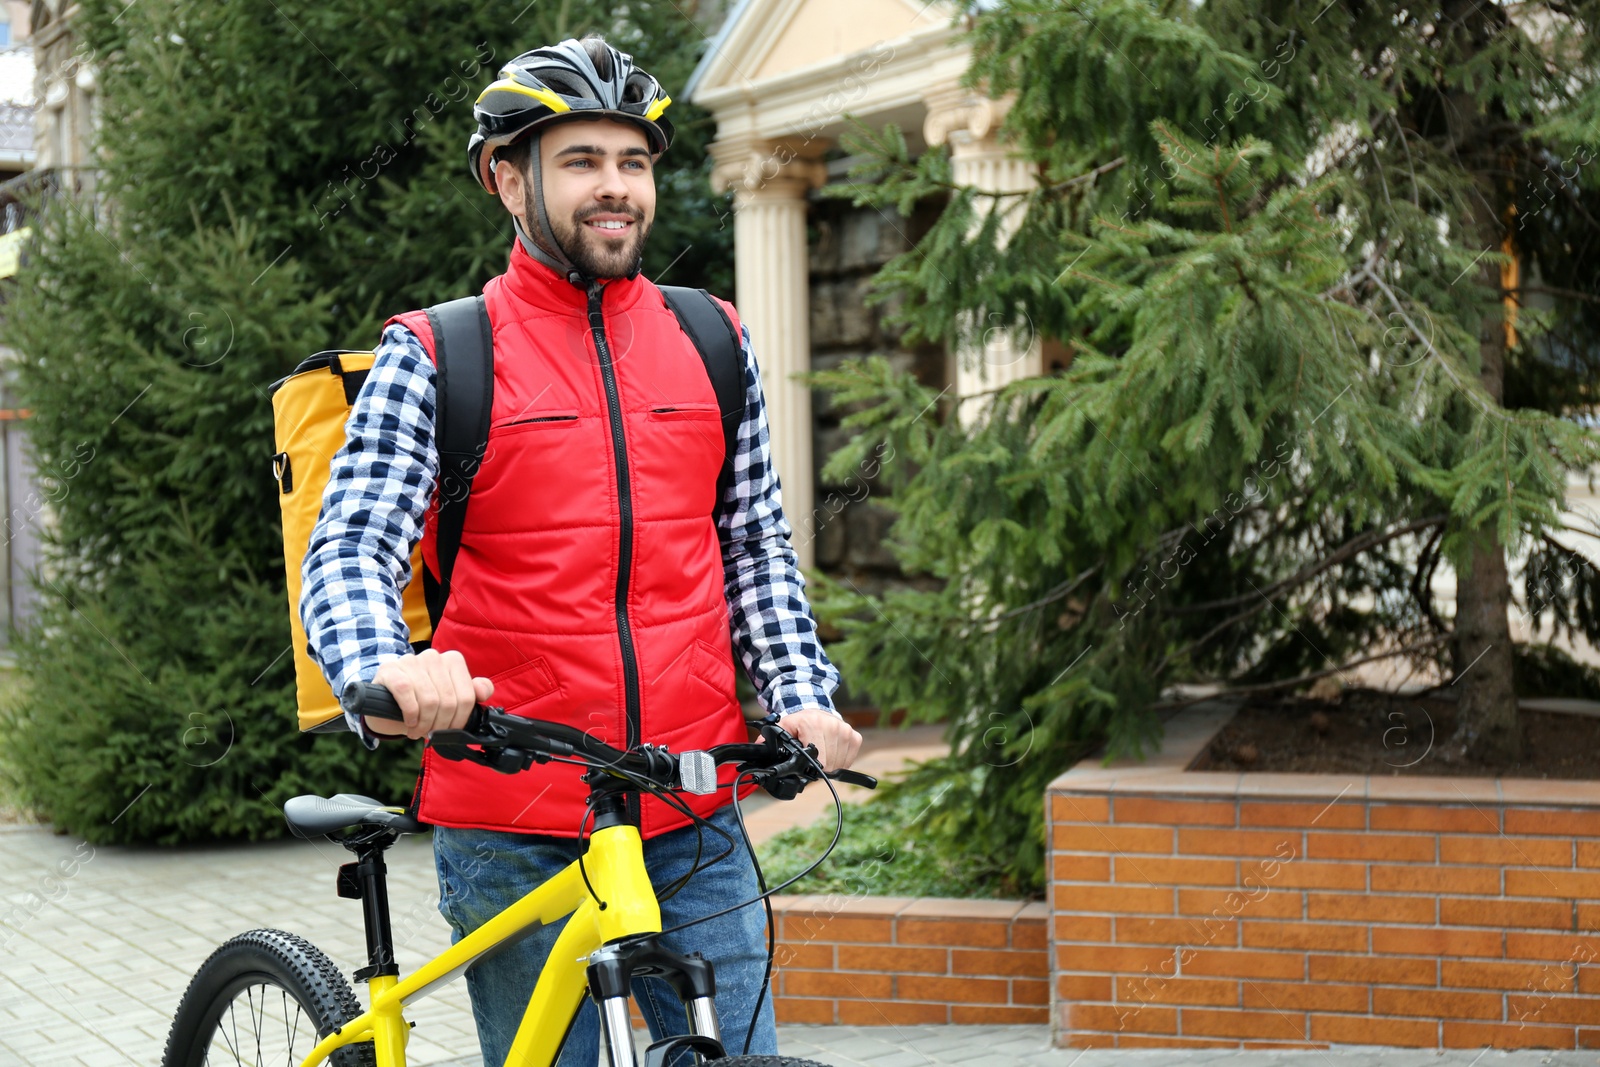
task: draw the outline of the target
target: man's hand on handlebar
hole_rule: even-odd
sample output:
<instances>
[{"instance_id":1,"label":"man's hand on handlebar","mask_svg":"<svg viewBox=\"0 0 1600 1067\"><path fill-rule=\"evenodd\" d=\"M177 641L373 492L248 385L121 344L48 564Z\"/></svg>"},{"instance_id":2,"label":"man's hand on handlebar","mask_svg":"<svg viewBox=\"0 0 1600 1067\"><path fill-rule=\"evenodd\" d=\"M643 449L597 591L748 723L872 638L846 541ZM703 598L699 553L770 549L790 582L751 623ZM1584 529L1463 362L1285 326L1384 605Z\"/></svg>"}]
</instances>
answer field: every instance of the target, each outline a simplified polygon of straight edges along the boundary
<instances>
[{"instance_id":1,"label":"man's hand on handlebar","mask_svg":"<svg viewBox=\"0 0 1600 1067\"><path fill-rule=\"evenodd\" d=\"M849 768L853 763L862 745L861 735L839 716L828 710L818 708L801 710L783 716L777 724L802 743L816 746L818 760L829 773Z\"/></svg>"},{"instance_id":2,"label":"man's hand on handlebar","mask_svg":"<svg viewBox=\"0 0 1600 1067\"><path fill-rule=\"evenodd\" d=\"M404 722L370 716L362 717L374 734L422 739L435 730L463 728L476 703L486 703L493 694L493 685L487 678L471 676L462 653L453 650L442 653L430 649L384 663L373 676L372 683L387 687L404 715Z\"/></svg>"}]
</instances>

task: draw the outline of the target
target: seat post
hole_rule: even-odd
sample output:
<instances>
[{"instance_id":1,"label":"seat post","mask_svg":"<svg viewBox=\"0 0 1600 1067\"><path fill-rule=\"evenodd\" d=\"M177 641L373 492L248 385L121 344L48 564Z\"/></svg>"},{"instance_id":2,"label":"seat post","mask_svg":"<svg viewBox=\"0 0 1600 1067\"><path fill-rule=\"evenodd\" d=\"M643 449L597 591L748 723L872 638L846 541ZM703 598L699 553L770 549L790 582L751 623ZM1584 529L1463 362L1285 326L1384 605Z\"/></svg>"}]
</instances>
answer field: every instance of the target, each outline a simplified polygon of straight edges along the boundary
<instances>
[{"instance_id":1,"label":"seat post","mask_svg":"<svg viewBox=\"0 0 1600 1067\"><path fill-rule=\"evenodd\" d=\"M356 981L366 981L378 976L396 976L399 972L395 957L387 891L387 871L384 852L398 837L392 831L383 830L369 834L363 834L343 843L358 856L356 863L341 865L338 881L339 896L361 899L362 904L369 965L354 971Z\"/></svg>"}]
</instances>

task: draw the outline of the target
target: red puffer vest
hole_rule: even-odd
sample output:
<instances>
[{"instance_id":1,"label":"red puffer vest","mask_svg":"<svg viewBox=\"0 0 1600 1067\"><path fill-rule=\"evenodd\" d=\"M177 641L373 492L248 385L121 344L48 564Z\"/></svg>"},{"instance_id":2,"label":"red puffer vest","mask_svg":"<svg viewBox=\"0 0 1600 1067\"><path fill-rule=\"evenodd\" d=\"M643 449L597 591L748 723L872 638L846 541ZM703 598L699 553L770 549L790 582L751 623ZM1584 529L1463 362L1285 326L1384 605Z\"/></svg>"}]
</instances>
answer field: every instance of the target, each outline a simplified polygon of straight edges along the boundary
<instances>
[{"instance_id":1,"label":"red puffer vest","mask_svg":"<svg viewBox=\"0 0 1600 1067\"><path fill-rule=\"evenodd\" d=\"M473 483L448 603L432 640L433 649L462 651L471 672L494 681L493 703L515 714L574 725L620 748L646 741L680 752L748 738L735 688L721 551L712 509L724 448L718 404L704 365L656 287L643 277L613 280L587 293L535 260L516 242L507 272L490 280L483 291L493 329L494 391L487 451ZM588 791L574 765L548 764L509 776L476 764L443 760L427 749L418 786L419 818L443 826L578 837ZM645 838L688 824L686 816L647 796L639 813ZM434 359L434 340L424 311L390 318L412 330ZM731 798L727 789L682 800L706 816ZM436 570L434 508L430 508L423 543L424 559Z\"/></svg>"}]
</instances>

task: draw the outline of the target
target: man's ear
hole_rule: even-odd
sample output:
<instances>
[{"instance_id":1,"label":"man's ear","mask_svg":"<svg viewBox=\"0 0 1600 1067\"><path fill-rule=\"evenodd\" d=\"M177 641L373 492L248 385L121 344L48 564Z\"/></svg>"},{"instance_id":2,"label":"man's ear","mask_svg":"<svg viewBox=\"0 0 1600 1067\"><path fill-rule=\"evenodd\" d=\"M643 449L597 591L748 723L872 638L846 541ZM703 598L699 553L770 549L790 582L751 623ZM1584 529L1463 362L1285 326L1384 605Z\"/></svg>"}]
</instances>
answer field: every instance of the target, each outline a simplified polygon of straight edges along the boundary
<instances>
[{"instance_id":1,"label":"man's ear","mask_svg":"<svg viewBox=\"0 0 1600 1067\"><path fill-rule=\"evenodd\" d=\"M495 162L492 174L498 196L508 212L517 215L522 212L524 205L524 175L506 160Z\"/></svg>"}]
</instances>

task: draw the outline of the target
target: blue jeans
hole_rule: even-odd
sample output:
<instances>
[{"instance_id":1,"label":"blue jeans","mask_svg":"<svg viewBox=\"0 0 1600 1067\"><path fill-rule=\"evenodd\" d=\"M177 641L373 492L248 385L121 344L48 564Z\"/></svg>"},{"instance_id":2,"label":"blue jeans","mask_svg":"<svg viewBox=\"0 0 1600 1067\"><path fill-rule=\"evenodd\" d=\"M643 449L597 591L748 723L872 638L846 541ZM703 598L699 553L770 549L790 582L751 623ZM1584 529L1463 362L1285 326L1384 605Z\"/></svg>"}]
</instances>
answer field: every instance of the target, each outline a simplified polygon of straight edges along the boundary
<instances>
[{"instance_id":1,"label":"blue jeans","mask_svg":"<svg viewBox=\"0 0 1600 1067\"><path fill-rule=\"evenodd\" d=\"M441 896L439 907L458 941L577 859L581 846L577 840L495 831L436 827L432 835ZM662 938L664 946L681 953L699 952L713 963L716 986L715 1002L724 1041L731 1056L740 1052L763 981L766 962L765 910L759 902ZM511 948L473 966L465 973L485 1067L502 1067L546 958L566 920L540 929ZM736 842L728 858L695 874L681 890L660 905L664 929L755 897L760 889L729 805L709 818ZM647 871L657 892L689 871L696 853L696 828L689 826L646 840L643 849ZM655 1040L688 1032L686 1012L669 985L657 977L634 980L633 994ZM558 1059L556 1067L595 1067L600 1053L599 1016L592 999L585 997ZM751 1055L776 1055L776 1038L771 995L764 997L750 1046ZM722 836L705 830L702 864L728 848ZM672 1067L693 1063L693 1054L683 1051L673 1058Z\"/></svg>"}]
</instances>

